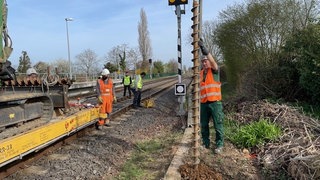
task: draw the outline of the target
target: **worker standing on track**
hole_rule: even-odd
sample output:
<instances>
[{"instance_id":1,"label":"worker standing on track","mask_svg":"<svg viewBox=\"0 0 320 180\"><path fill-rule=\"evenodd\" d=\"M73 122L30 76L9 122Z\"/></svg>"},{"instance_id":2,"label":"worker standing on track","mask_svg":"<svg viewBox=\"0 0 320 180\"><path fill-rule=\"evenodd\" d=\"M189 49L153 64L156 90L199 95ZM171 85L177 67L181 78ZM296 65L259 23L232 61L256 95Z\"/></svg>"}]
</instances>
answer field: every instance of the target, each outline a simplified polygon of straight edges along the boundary
<instances>
[{"instance_id":1,"label":"worker standing on track","mask_svg":"<svg viewBox=\"0 0 320 180\"><path fill-rule=\"evenodd\" d=\"M137 75L135 80L134 81L134 90L135 88L134 95L133 104L133 108L142 107L140 103L141 103L141 96L143 85L143 80L141 80L145 77L146 73L145 72L141 72L143 73L140 73L140 75Z\"/></svg>"},{"instance_id":2,"label":"worker standing on track","mask_svg":"<svg viewBox=\"0 0 320 180\"><path fill-rule=\"evenodd\" d=\"M202 39L198 43L203 55L204 55L201 61L202 63L202 69L200 72L200 103L201 101L200 110L200 120L202 140L204 147L208 149L210 148L210 136L209 123L210 117L212 117L215 130L215 136L216 134L215 142L216 144L215 153L220 154L222 151L224 143L223 134L223 117L224 117L222 104L221 85L219 74L218 64L217 63L211 54L204 46Z\"/></svg>"},{"instance_id":3,"label":"worker standing on track","mask_svg":"<svg viewBox=\"0 0 320 180\"><path fill-rule=\"evenodd\" d=\"M103 69L102 73L101 74L102 77L97 81L97 88L98 99L100 104L99 120L96 125L96 128L99 129L99 127L103 125L110 126L109 124L110 120L109 116L112 111L113 102L116 102L117 98L116 97L112 79L109 76L110 73L108 69Z\"/></svg>"},{"instance_id":4,"label":"worker standing on track","mask_svg":"<svg viewBox=\"0 0 320 180\"><path fill-rule=\"evenodd\" d=\"M124 91L123 95L125 98L126 94L127 89L128 90L129 98L131 98L131 92L130 87L132 83L131 77L128 73L128 70L127 72L126 70L125 75L122 80L122 84L124 85Z\"/></svg>"}]
</instances>

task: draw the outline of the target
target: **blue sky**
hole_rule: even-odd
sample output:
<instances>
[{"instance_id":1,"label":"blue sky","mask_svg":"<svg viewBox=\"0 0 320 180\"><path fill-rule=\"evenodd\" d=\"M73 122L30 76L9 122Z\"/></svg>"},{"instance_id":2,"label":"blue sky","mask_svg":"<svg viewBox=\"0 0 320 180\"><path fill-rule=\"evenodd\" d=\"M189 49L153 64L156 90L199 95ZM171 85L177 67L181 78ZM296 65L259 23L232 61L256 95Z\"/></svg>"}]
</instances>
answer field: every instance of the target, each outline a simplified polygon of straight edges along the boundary
<instances>
[{"instance_id":1,"label":"blue sky","mask_svg":"<svg viewBox=\"0 0 320 180\"><path fill-rule=\"evenodd\" d=\"M88 0L7 0L8 6L8 28L9 34L13 42L13 52L9 59L12 63L14 67L17 67L22 51L27 51L33 65L39 61L52 62L58 59L68 59L67 38L65 17L70 17L75 20L68 23L71 60L75 62L75 56L87 49L93 50L98 56L102 63L105 63L103 59L111 48L123 44L127 44L131 47L138 47L138 36L137 27L140 20L140 11L142 7L146 13L148 22L148 28L152 45L153 55L152 59L166 62L172 59L177 59L177 18L175 14L175 6L168 6L168 0ZM182 64L191 67L192 63L191 45L187 42L192 24L191 18L192 14L191 10L193 1L189 0L189 4L185 6L186 14L182 15ZM203 21L216 19L220 11L225 10L227 6L233 5L235 3L243 2L243 0L203 0Z\"/></svg>"}]
</instances>

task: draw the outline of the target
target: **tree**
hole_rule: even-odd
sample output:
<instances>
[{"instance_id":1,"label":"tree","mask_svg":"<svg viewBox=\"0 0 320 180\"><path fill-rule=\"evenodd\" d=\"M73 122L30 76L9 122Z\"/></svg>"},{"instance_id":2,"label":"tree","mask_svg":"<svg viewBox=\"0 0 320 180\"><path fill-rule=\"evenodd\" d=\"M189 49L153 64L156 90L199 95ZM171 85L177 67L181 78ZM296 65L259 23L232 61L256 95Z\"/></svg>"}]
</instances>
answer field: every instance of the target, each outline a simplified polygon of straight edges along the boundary
<instances>
[{"instance_id":1,"label":"tree","mask_svg":"<svg viewBox=\"0 0 320 180\"><path fill-rule=\"evenodd\" d=\"M155 73L159 73L159 74L164 72L164 66L162 61L156 61L152 64L154 65L153 72Z\"/></svg>"},{"instance_id":2,"label":"tree","mask_svg":"<svg viewBox=\"0 0 320 180\"><path fill-rule=\"evenodd\" d=\"M124 53L127 48L128 50L128 45L126 44L121 44L123 45L118 45L114 47L109 51L105 57L106 64L105 65L106 67L107 63L113 64L116 68L115 72L116 71L120 71L121 68L120 63L121 60L119 55ZM111 68L110 70L109 68L110 72L114 72L115 71L111 71Z\"/></svg>"},{"instance_id":3,"label":"tree","mask_svg":"<svg viewBox=\"0 0 320 180\"><path fill-rule=\"evenodd\" d=\"M169 60L168 64L167 62L165 66L166 68L165 72L168 73L177 73L178 69L178 62L174 59L170 59L172 60Z\"/></svg>"},{"instance_id":4,"label":"tree","mask_svg":"<svg viewBox=\"0 0 320 180\"><path fill-rule=\"evenodd\" d=\"M128 62L127 66L129 67L133 67L134 70L138 69L137 68L137 64L139 59L141 59L140 57L138 48L132 48L128 50L127 53L127 64Z\"/></svg>"},{"instance_id":5,"label":"tree","mask_svg":"<svg viewBox=\"0 0 320 180\"><path fill-rule=\"evenodd\" d=\"M262 91L268 90L272 84L262 84L259 80L263 77L261 72L272 68L276 68L281 53L281 49L285 44L286 40L296 31L305 27L305 22L301 19L312 19L312 13L309 13L303 9L310 9L314 5L312 0L305 0L305 2L309 1L311 3L300 4L301 1L269 0L251 0L245 5L235 5L220 13L220 17L221 21L217 29L217 41L224 57L227 72L228 82L239 90L247 90L240 93L245 94L258 94Z\"/></svg>"},{"instance_id":6,"label":"tree","mask_svg":"<svg viewBox=\"0 0 320 180\"><path fill-rule=\"evenodd\" d=\"M33 66L36 70L38 73L42 74L47 72L47 67L48 69L49 65L50 64L40 61L38 62Z\"/></svg>"},{"instance_id":7,"label":"tree","mask_svg":"<svg viewBox=\"0 0 320 180\"><path fill-rule=\"evenodd\" d=\"M143 8L140 11L140 20L138 24L138 30L139 36L138 40L139 44L139 50L142 58L141 69L144 71L148 71L149 67L149 64L148 59L150 59L152 55L152 49L149 35L147 18L146 14Z\"/></svg>"},{"instance_id":8,"label":"tree","mask_svg":"<svg viewBox=\"0 0 320 180\"><path fill-rule=\"evenodd\" d=\"M204 45L215 58L218 61L222 61L223 59L220 47L219 46L217 41L218 41L216 34L217 33L216 31L218 27L218 23L214 21L205 21L203 24L202 28L202 32L201 36L203 39Z\"/></svg>"},{"instance_id":9,"label":"tree","mask_svg":"<svg viewBox=\"0 0 320 180\"><path fill-rule=\"evenodd\" d=\"M304 90L312 99L313 103L320 105L320 90L319 92L320 86L320 46L319 42L320 38L320 24L309 24L306 28L295 33L290 40L288 40L284 50L292 55L291 60L295 63L300 75L299 79L299 83Z\"/></svg>"},{"instance_id":10,"label":"tree","mask_svg":"<svg viewBox=\"0 0 320 180\"><path fill-rule=\"evenodd\" d=\"M105 68L107 68L110 72L111 73L118 71L117 70L117 66L109 62L105 64L104 67Z\"/></svg>"},{"instance_id":11,"label":"tree","mask_svg":"<svg viewBox=\"0 0 320 180\"><path fill-rule=\"evenodd\" d=\"M58 59L54 61L51 65L53 67L57 68L58 74L62 75L60 74L62 74L66 76L67 77L69 73L69 65L70 65L68 61L69 60L62 59Z\"/></svg>"},{"instance_id":12,"label":"tree","mask_svg":"<svg viewBox=\"0 0 320 180\"><path fill-rule=\"evenodd\" d=\"M22 55L19 58L19 65L17 71L17 72L22 73L26 73L27 69L31 68L31 61L26 51L22 51Z\"/></svg>"},{"instance_id":13,"label":"tree","mask_svg":"<svg viewBox=\"0 0 320 180\"><path fill-rule=\"evenodd\" d=\"M119 54L120 60L119 64L122 71L124 72L126 69L126 53L124 49L123 54L124 55Z\"/></svg>"},{"instance_id":14,"label":"tree","mask_svg":"<svg viewBox=\"0 0 320 180\"><path fill-rule=\"evenodd\" d=\"M79 71L85 73L87 77L88 76L91 74L96 73L98 70L99 62L97 58L97 54L93 51L90 49L86 49L85 51L81 53L76 56L77 60L77 67Z\"/></svg>"}]
</instances>

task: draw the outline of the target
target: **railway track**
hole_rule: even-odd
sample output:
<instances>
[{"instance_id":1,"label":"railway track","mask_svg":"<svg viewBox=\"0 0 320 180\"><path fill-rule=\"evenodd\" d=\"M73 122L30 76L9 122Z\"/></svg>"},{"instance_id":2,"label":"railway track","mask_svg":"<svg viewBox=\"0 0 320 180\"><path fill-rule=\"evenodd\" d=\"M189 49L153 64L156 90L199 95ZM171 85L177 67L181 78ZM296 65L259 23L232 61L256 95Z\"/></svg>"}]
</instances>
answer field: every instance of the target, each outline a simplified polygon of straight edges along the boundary
<instances>
[{"instance_id":1,"label":"railway track","mask_svg":"<svg viewBox=\"0 0 320 180\"><path fill-rule=\"evenodd\" d=\"M80 89L70 91L74 94L69 97L72 99L76 99L78 106L73 106L71 111L59 116L56 115L56 118L50 123L56 123L59 121L64 121L64 126L68 121L68 123L73 120L78 120L77 118L73 119L72 118L66 121L71 116L79 117L86 116L89 120L77 127L70 129L62 135L47 142L43 142L35 148L30 148L27 152L21 153L16 157L6 161L1 162L0 167L0 178L5 177L19 169L26 166L26 163L30 163L30 159L36 159L42 156L45 152L50 151L54 151L54 149L78 136L88 130L93 129L92 126L97 120L97 111L95 107L96 99L92 92L95 91L94 87L89 87L83 88L82 91L87 93L81 93ZM154 81L150 81L145 83L144 88L142 95L142 102L153 97L167 89L171 87L172 88L177 81L175 77L168 78ZM132 99L128 99L127 97L122 97L122 87L118 87L116 91L118 102L114 105L114 109L111 115L111 119L115 119L121 115L125 114L127 112L131 109ZM12 131L16 132L3 139L0 143L0 145L5 144L7 138L8 141L20 136L23 134L26 136L34 131L31 129L26 129L25 132L17 131L18 128ZM0 154L4 151L9 151L16 148L8 146L1 146L2 150ZM43 127L47 126L47 124L38 122L38 128L40 129ZM84 104L89 104L94 105L89 108L85 107ZM35 120L31 126L30 127L34 126L37 122ZM91 92L87 90L91 88ZM110 122L115 123L114 120ZM89 113L92 116L88 116ZM80 115L77 113L82 113Z\"/></svg>"}]
</instances>

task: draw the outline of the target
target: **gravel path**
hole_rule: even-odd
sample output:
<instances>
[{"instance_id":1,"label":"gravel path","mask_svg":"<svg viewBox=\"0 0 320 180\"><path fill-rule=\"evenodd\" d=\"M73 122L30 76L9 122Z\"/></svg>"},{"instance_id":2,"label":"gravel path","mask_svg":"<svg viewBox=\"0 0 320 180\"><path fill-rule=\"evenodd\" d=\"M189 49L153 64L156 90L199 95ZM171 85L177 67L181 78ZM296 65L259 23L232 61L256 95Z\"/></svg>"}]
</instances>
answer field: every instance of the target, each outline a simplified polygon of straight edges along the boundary
<instances>
[{"instance_id":1,"label":"gravel path","mask_svg":"<svg viewBox=\"0 0 320 180\"><path fill-rule=\"evenodd\" d=\"M178 103L173 88L155 99L155 106L152 108L142 108L130 110L121 116L113 119L111 127L105 127L101 130L93 130L87 133L87 135L70 143L40 159L28 167L6 178L7 179L111 179L118 176L122 165L127 159L134 148L137 141L151 139L161 134L181 131L181 126L180 117L176 116L176 111L178 107ZM164 168L168 167L172 157L170 157L164 165Z\"/></svg>"}]
</instances>

